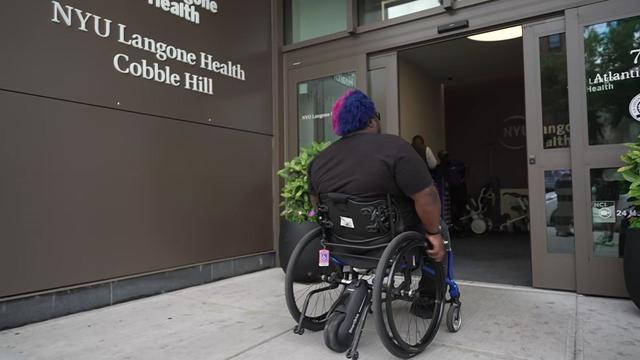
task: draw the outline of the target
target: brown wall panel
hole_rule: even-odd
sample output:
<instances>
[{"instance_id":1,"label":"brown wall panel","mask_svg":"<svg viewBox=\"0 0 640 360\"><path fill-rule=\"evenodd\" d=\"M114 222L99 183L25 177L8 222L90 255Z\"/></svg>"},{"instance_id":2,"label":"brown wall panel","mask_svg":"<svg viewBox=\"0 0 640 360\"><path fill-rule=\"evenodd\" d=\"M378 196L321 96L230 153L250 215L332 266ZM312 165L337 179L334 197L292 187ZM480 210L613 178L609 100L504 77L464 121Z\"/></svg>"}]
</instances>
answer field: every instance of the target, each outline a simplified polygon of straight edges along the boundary
<instances>
[{"instance_id":1,"label":"brown wall panel","mask_svg":"<svg viewBox=\"0 0 640 360\"><path fill-rule=\"evenodd\" d=\"M4 2L0 14L0 42L2 49L0 60L0 88L63 99L206 123L210 121L216 125L272 134L271 107L271 53L270 0L218 1L219 11L216 15L199 8L200 24L195 24L150 5L147 0L56 0L66 10L66 5L81 10L80 15L84 17L88 13L100 16L99 29L104 33L104 18L111 20L109 38L102 38L94 31L94 18L90 17L86 26L87 31L77 30L81 23L75 9L71 13L71 26L67 26L61 15L57 13L59 23L53 22L55 5L54 1L39 0ZM115 70L113 62L116 54L127 54L135 63L145 60L151 65L155 62L162 68L169 66L172 72L181 76L181 86L177 87L123 74ZM199 55L197 64L193 66L176 60L158 60L152 52L134 48L120 42L119 24L127 26L123 40L129 41L134 33ZM200 68L200 52L211 54L217 61L241 64L246 76L246 82ZM184 72L212 78L216 94L208 95L184 89Z\"/></svg>"},{"instance_id":2,"label":"brown wall panel","mask_svg":"<svg viewBox=\"0 0 640 360\"><path fill-rule=\"evenodd\" d=\"M4 91L0 91L0 269L0 297L77 284L264 251L272 250L271 137L263 135L43 98Z\"/></svg>"}]
</instances>

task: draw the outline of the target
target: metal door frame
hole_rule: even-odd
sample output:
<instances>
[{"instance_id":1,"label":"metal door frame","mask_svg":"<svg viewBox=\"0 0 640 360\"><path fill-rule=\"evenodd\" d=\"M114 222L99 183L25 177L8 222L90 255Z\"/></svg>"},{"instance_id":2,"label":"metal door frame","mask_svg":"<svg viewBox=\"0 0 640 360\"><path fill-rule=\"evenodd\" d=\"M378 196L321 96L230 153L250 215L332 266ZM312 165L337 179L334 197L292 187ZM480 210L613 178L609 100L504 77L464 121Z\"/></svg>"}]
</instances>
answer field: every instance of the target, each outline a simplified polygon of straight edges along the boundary
<instances>
[{"instance_id":1,"label":"metal door frame","mask_svg":"<svg viewBox=\"0 0 640 360\"><path fill-rule=\"evenodd\" d=\"M543 125L539 38L555 34L565 33L565 23L563 18L556 18L540 22L523 25L523 42L525 77L526 128L527 138L527 152L529 159L528 173L530 229L533 287L572 290L576 290L575 253L549 253L548 248L548 235L546 217L546 193L544 177L545 171L550 170L571 169L570 148L544 149Z\"/></svg>"},{"instance_id":2,"label":"metal door frame","mask_svg":"<svg viewBox=\"0 0 640 360\"><path fill-rule=\"evenodd\" d=\"M593 244L591 198L590 170L595 168L618 167L622 165L619 156L627 151L623 144L590 146L588 139L586 81L583 32L585 26L640 15L640 3L636 0L611 0L606 2L570 9L565 12L567 31L567 43L571 134L571 155L574 184L574 211L576 243L576 263L577 289L579 293L610 296L627 296L622 269L622 259L593 256Z\"/></svg>"},{"instance_id":3,"label":"metal door frame","mask_svg":"<svg viewBox=\"0 0 640 360\"><path fill-rule=\"evenodd\" d=\"M298 115L297 92L298 84L305 81L309 81L343 73L354 72L356 76L356 88L366 91L367 87L367 56L361 55L325 63L307 66L302 66L305 64L295 64L296 67L288 70L285 85L285 92L287 95L285 101L285 112L286 114L284 123L285 133L284 139L285 159L288 160L298 155Z\"/></svg>"}]
</instances>

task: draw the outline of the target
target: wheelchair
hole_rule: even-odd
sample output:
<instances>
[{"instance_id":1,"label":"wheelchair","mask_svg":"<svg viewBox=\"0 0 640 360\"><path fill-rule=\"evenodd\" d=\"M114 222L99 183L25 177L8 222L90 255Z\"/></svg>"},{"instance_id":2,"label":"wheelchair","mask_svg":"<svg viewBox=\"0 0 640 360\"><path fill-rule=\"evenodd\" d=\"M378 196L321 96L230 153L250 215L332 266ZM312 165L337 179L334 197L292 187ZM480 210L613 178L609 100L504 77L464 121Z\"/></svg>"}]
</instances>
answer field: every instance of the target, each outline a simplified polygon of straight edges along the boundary
<instances>
[{"instance_id":1,"label":"wheelchair","mask_svg":"<svg viewBox=\"0 0 640 360\"><path fill-rule=\"evenodd\" d=\"M292 331L301 336L306 330L323 331L325 345L336 352L346 352L346 358L359 359L358 346L368 315L373 314L377 332L387 351L400 358L410 358L422 352L434 339L442 322L447 304L446 324L449 331L457 332L462 325L460 291L453 277L453 255L446 225L442 225L447 253L447 265L433 261L425 252L427 244L423 234L409 224L420 224L412 204L407 204L390 196L373 199L362 199L348 195L332 193L321 196L317 211L319 227L303 236L290 257L285 278L285 294L288 310L297 324ZM415 310L425 298L420 296L425 286L419 286L422 278L431 285L427 299L432 315L418 316Z\"/></svg>"}]
</instances>

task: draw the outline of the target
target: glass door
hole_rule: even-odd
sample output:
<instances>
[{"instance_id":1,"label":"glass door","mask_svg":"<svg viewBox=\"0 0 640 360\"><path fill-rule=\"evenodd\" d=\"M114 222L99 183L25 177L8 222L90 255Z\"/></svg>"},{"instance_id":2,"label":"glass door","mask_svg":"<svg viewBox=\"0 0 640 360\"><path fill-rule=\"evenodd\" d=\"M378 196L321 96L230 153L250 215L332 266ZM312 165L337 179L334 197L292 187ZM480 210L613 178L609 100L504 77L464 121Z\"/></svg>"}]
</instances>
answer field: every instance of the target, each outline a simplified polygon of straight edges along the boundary
<instances>
[{"instance_id":1,"label":"glass door","mask_svg":"<svg viewBox=\"0 0 640 360\"><path fill-rule=\"evenodd\" d=\"M640 109L637 105L640 101L640 10L640 2L636 0L613 0L569 10L566 14L569 73L569 90L571 123L571 166L574 175L573 179L575 218L577 291L581 293L611 296L626 296L621 261L622 247L621 236L626 231L624 211L629 205L626 194L627 188L621 177L616 171L621 165L620 156L628 150L623 143L634 141L640 134Z\"/></svg>"},{"instance_id":2,"label":"glass door","mask_svg":"<svg viewBox=\"0 0 640 360\"><path fill-rule=\"evenodd\" d=\"M574 211L570 146L571 138L569 112L569 100L567 88L567 51L564 19L555 19L524 26L523 31L526 109L528 169L531 243L532 249L532 271L534 287L570 290L576 290Z\"/></svg>"},{"instance_id":3,"label":"glass door","mask_svg":"<svg viewBox=\"0 0 640 360\"><path fill-rule=\"evenodd\" d=\"M366 58L352 58L341 61L291 69L287 75L287 118L285 124L285 147L288 159L296 156L301 148L310 146L314 142L333 141L338 138L332 132L331 112L333 105L340 96L349 89L366 87Z\"/></svg>"}]
</instances>

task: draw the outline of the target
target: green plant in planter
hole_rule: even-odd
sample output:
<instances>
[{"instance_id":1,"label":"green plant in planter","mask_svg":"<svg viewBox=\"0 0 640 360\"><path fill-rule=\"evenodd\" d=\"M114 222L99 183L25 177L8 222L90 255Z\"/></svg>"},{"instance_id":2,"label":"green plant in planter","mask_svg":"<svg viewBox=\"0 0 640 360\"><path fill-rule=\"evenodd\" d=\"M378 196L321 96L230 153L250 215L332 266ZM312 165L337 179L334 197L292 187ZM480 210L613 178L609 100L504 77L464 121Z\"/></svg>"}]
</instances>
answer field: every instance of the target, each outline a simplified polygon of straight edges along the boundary
<instances>
[{"instance_id":1,"label":"green plant in planter","mask_svg":"<svg viewBox=\"0 0 640 360\"><path fill-rule=\"evenodd\" d=\"M629 184L628 200L633 206L635 210L640 211L640 138L639 136L635 143L625 144L629 147L629 151L625 154L621 156L621 160L626 164L618 170ZM640 229L640 217L632 217L630 220L630 228Z\"/></svg>"},{"instance_id":2,"label":"green plant in planter","mask_svg":"<svg viewBox=\"0 0 640 360\"><path fill-rule=\"evenodd\" d=\"M282 201L279 205L283 208L281 215L288 220L297 223L314 220L315 216L311 214L312 206L308 194L308 182L307 173L308 167L315 156L330 145L330 142L314 143L310 147L301 149L299 155L290 161L285 163L283 168L276 173L283 178L285 183L281 192Z\"/></svg>"}]
</instances>

